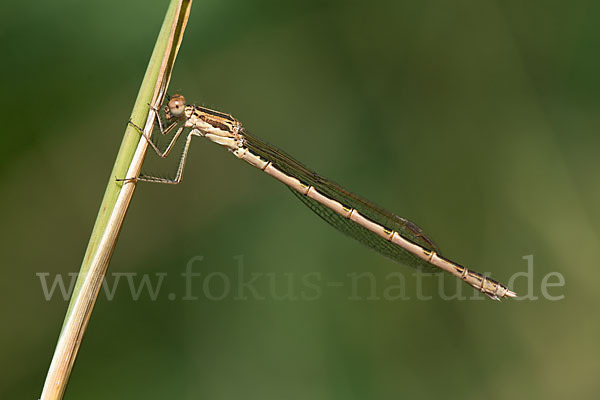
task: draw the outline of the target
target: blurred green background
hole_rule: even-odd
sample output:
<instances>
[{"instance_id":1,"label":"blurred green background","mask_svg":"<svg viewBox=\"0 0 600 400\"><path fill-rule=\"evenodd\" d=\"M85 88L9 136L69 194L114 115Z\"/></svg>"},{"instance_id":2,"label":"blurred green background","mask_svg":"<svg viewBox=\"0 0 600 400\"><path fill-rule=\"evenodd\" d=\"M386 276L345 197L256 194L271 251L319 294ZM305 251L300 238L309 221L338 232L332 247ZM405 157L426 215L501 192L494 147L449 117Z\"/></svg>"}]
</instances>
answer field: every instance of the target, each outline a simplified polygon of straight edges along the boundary
<instances>
[{"instance_id":1,"label":"blurred green background","mask_svg":"<svg viewBox=\"0 0 600 400\"><path fill-rule=\"evenodd\" d=\"M103 294L97 303L65 396L69 399L143 398L212 399L418 399L595 398L600 388L600 322L598 318L599 183L600 3L592 1L296 1L196 0L169 90L186 94L188 101L234 114L253 133L281 147L317 171L423 227L449 257L506 283L533 260L531 279L517 278L511 288L529 297L520 301L446 300L442 295L456 293L453 277L418 276L337 233L297 201L286 188L206 140L195 139L182 186L139 184L109 269L108 283L121 279L111 301ZM135 98L167 6L167 1L6 2L0 7L2 147L0 160L2 224L0 395L2 399L36 399L40 393L67 306L58 290L46 301L39 273L48 273L47 280L77 272ZM154 284L164 278L154 301L145 289L135 301L126 281L128 275L137 286L144 275ZM405 299L388 299L384 295L397 271L405 278ZM185 301L186 286L181 274L194 259L193 297ZM145 170L169 175L175 164L151 159ZM375 293L365 280L354 291L350 274L366 272L375 278ZM236 299L238 289L254 275L259 299L243 288L245 300ZM542 291L544 277L558 272L566 284ZM319 291L307 287L303 278L319 284ZM475 291L459 285L464 297Z\"/></svg>"}]
</instances>

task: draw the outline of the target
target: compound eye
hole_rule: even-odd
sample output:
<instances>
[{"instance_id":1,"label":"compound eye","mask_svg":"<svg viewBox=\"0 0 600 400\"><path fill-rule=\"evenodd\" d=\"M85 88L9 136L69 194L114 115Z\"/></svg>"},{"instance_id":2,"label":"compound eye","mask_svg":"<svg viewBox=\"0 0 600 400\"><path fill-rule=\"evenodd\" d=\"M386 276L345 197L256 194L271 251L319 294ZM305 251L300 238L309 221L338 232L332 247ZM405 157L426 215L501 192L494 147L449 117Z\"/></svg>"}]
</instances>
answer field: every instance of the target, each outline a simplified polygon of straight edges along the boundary
<instances>
[{"instance_id":1,"label":"compound eye","mask_svg":"<svg viewBox=\"0 0 600 400\"><path fill-rule=\"evenodd\" d=\"M177 118L183 115L185 107L185 100L184 96L177 94L170 98L167 106L170 113L173 117Z\"/></svg>"}]
</instances>

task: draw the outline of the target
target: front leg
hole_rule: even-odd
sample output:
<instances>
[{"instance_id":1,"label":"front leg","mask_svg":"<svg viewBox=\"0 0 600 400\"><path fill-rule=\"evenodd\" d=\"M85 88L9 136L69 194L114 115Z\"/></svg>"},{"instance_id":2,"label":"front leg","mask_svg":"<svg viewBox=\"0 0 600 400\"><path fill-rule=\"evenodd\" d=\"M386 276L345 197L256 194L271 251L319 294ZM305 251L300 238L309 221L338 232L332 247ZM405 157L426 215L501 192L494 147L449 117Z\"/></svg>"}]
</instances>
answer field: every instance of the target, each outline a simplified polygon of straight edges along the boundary
<instances>
[{"instance_id":1,"label":"front leg","mask_svg":"<svg viewBox=\"0 0 600 400\"><path fill-rule=\"evenodd\" d=\"M138 130L141 134L147 141L158 155L162 158L166 158L170 153L174 145L185 127L181 126L176 132L165 151L161 151L151 138L145 134L144 130L135 124L130 120L129 124ZM161 134L167 135L177 126L178 122L174 122L170 124L167 128L163 130L161 123L159 121L159 126ZM157 120L160 121L160 118L157 113Z\"/></svg>"}]
</instances>

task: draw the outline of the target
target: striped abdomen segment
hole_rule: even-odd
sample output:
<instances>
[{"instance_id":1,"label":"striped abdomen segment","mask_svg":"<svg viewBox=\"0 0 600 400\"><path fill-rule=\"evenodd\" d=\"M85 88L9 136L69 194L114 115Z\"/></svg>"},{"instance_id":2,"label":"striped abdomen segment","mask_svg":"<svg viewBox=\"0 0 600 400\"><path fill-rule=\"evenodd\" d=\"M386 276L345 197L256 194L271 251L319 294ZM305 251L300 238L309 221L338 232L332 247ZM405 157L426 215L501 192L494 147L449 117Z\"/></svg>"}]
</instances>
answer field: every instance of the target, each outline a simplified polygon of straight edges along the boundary
<instances>
[{"instance_id":1,"label":"striped abdomen segment","mask_svg":"<svg viewBox=\"0 0 600 400\"><path fill-rule=\"evenodd\" d=\"M345 218L350 220L382 238L398 246L434 266L450 273L463 280L471 286L495 300L505 297L513 297L517 295L501 284L478 273L470 270L440 256L434 251L428 249L404 237L399 233L371 220L361 214L354 208L349 207L336 200L321 193L313 186L307 184L277 168L272 162L265 160L258 155L253 153L248 147L242 146L233 151L236 156L277 179L299 193L315 201Z\"/></svg>"}]
</instances>

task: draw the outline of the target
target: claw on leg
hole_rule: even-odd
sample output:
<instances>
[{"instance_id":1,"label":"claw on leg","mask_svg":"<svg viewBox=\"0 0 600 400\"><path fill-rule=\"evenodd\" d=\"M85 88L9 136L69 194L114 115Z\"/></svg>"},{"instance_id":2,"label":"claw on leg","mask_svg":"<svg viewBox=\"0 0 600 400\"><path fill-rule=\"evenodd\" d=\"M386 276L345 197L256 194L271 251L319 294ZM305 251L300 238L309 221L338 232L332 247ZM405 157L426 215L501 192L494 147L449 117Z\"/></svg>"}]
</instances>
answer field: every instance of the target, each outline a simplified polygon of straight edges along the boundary
<instances>
[{"instance_id":1,"label":"claw on leg","mask_svg":"<svg viewBox=\"0 0 600 400\"><path fill-rule=\"evenodd\" d=\"M137 130L143 134L143 129L141 128L137 125L130 119L128 122L128 125L130 125L137 129Z\"/></svg>"},{"instance_id":2,"label":"claw on leg","mask_svg":"<svg viewBox=\"0 0 600 400\"><path fill-rule=\"evenodd\" d=\"M116 178L114 179L118 182L123 182L127 183L132 182L137 182L139 179L139 177L132 177L128 178Z\"/></svg>"}]
</instances>

